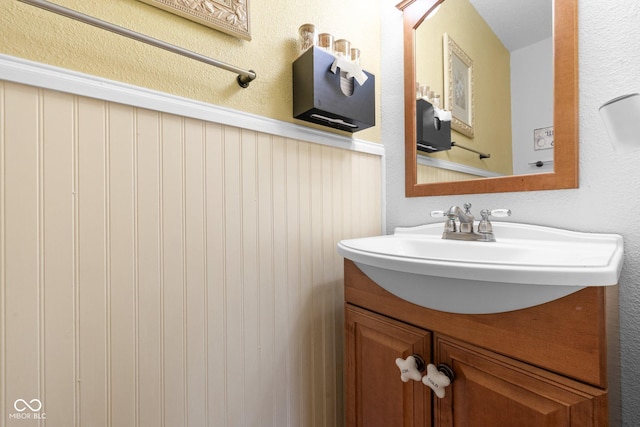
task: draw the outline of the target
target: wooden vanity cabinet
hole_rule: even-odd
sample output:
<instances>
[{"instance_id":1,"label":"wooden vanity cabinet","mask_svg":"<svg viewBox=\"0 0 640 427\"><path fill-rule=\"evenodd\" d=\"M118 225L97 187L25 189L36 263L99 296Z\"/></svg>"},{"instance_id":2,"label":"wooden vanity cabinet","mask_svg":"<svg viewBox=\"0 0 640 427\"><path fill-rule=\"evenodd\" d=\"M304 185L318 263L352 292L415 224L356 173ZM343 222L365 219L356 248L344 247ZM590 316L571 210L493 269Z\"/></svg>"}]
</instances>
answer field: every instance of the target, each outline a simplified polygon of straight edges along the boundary
<instances>
[{"instance_id":1,"label":"wooden vanity cabinet","mask_svg":"<svg viewBox=\"0 0 640 427\"><path fill-rule=\"evenodd\" d=\"M420 307L396 297L375 284L350 261L345 259L345 402L347 426L384 427L403 426L519 426L570 426L581 427L619 425L619 354L617 324L617 286L602 288L587 288L555 301L526 309L497 314L469 315L446 313ZM448 364L457 376L442 399L436 398L428 387L417 381L402 382L394 359L404 358L417 353L428 363Z\"/></svg>"},{"instance_id":2,"label":"wooden vanity cabinet","mask_svg":"<svg viewBox=\"0 0 640 427\"><path fill-rule=\"evenodd\" d=\"M436 362L449 365L457 375L455 381L443 399L435 399L435 426L506 426L515 425L519 427L566 426L582 427L607 425L606 414L606 391L527 365L491 352L446 338L436 337Z\"/></svg>"},{"instance_id":3,"label":"wooden vanity cabinet","mask_svg":"<svg viewBox=\"0 0 640 427\"><path fill-rule=\"evenodd\" d=\"M414 381L405 383L400 380L399 371L395 363L396 358L405 358L414 354L431 354L431 336L429 332L353 306L347 306L345 316L347 333L346 364L347 401L352 403L346 406L347 426L425 426L431 424L431 407L430 390L421 383Z\"/></svg>"}]
</instances>

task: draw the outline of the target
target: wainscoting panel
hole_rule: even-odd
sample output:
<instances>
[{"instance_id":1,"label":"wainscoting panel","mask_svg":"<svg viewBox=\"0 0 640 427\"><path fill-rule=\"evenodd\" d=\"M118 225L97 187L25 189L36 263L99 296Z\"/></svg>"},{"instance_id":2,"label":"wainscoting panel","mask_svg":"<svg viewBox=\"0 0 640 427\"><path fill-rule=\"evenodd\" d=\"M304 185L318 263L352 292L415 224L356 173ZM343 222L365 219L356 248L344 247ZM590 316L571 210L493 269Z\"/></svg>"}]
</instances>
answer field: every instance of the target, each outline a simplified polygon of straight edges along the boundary
<instances>
[{"instance_id":1,"label":"wainscoting panel","mask_svg":"<svg viewBox=\"0 0 640 427\"><path fill-rule=\"evenodd\" d=\"M417 168L417 183L423 184L424 183L433 183L455 181L460 181L479 178L479 176L457 171L423 165L419 164Z\"/></svg>"},{"instance_id":2,"label":"wainscoting panel","mask_svg":"<svg viewBox=\"0 0 640 427\"><path fill-rule=\"evenodd\" d=\"M343 425L343 367L342 260L335 251L338 240L381 233L381 157L216 123L7 82L0 82L0 415L0 426L147 426L151 427L224 426L322 427Z\"/></svg>"}]
</instances>

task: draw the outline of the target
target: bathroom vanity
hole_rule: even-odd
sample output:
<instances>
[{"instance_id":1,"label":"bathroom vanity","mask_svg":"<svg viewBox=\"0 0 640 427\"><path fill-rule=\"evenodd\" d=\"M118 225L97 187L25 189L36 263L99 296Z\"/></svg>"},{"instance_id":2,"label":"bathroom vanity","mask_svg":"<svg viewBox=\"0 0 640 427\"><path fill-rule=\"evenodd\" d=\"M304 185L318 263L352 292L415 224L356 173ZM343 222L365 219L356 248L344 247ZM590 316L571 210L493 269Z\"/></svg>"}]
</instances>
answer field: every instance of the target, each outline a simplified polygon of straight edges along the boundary
<instances>
[{"instance_id":1,"label":"bathroom vanity","mask_svg":"<svg viewBox=\"0 0 640 427\"><path fill-rule=\"evenodd\" d=\"M614 426L619 424L619 364L617 286L586 287L555 300L527 308L491 314L458 314L423 307L396 296L375 283L349 259L345 259L345 402L347 426L528 426ZM419 381L402 382L395 360L417 354L427 363L450 366L455 377L442 398L437 398L430 388Z\"/></svg>"}]
</instances>

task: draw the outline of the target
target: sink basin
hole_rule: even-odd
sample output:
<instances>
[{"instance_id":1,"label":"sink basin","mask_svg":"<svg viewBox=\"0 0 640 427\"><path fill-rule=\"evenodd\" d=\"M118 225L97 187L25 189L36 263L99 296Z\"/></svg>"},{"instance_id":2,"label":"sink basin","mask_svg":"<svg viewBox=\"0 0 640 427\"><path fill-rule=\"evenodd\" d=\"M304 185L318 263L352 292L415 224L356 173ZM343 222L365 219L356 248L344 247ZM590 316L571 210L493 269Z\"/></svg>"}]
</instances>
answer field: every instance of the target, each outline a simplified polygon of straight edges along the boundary
<instances>
[{"instance_id":1,"label":"sink basin","mask_svg":"<svg viewBox=\"0 0 640 427\"><path fill-rule=\"evenodd\" d=\"M621 235L584 233L533 225L504 222L492 222L497 242L442 240L443 223L438 223L406 228L397 228L392 235L343 240L338 245L339 254L353 261L369 278L388 291L401 298L424 307L454 313L480 314L504 312L530 307L557 299L589 286L617 285L623 261L623 243Z\"/></svg>"}]
</instances>

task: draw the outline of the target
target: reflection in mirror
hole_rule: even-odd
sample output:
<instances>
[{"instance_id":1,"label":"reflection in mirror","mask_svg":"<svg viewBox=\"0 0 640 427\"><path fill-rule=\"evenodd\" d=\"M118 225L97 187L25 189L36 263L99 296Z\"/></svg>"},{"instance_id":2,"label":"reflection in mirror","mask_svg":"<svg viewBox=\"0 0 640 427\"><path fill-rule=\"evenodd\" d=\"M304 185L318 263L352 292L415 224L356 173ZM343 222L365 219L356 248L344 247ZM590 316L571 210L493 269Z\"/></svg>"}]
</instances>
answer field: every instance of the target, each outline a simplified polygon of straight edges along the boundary
<instances>
[{"instance_id":1,"label":"reflection in mirror","mask_svg":"<svg viewBox=\"0 0 640 427\"><path fill-rule=\"evenodd\" d=\"M553 170L553 72L552 7L551 0L522 2L500 2L496 0L447 0L416 29L416 77L423 90L427 86L435 99L439 94L444 103L442 107L455 113L451 139L462 146L491 155L485 159L473 152L456 148L430 153L418 146L418 183L448 181L493 176L546 172ZM473 77L470 86L465 85L462 73L465 68L458 66L459 56L466 57L472 65ZM471 117L472 135L465 127L456 126L457 117L465 114ZM473 101L464 109L466 98ZM457 111L459 102L463 104L462 111ZM453 79L447 79L449 72L453 73Z\"/></svg>"},{"instance_id":2,"label":"reflection in mirror","mask_svg":"<svg viewBox=\"0 0 640 427\"><path fill-rule=\"evenodd\" d=\"M492 0L446 0L415 32L415 59L419 96L435 105L441 98L440 107L453 113L450 139L459 145L435 152L418 144L417 166L418 170L417 183L424 183L553 171L553 71L552 0L540 0L520 2ZM460 147L466 147L488 155L484 156Z\"/></svg>"},{"instance_id":3,"label":"reflection in mirror","mask_svg":"<svg viewBox=\"0 0 640 427\"><path fill-rule=\"evenodd\" d=\"M502 0L405 0L396 6L404 12L405 91L405 135L406 195L414 196L540 190L577 187L577 149L578 145L577 108L577 0L529 0L521 2ZM445 129L447 114L451 115L450 121L452 146L442 148L416 147L426 132L421 124L433 122ZM513 8L525 14L526 19L521 22L515 13ZM505 28L518 35L518 40L505 35ZM422 105L416 99L427 95ZM431 107L431 117L423 115ZM524 24L531 24L529 30L524 30ZM547 7L537 10L540 3Z\"/></svg>"}]
</instances>

